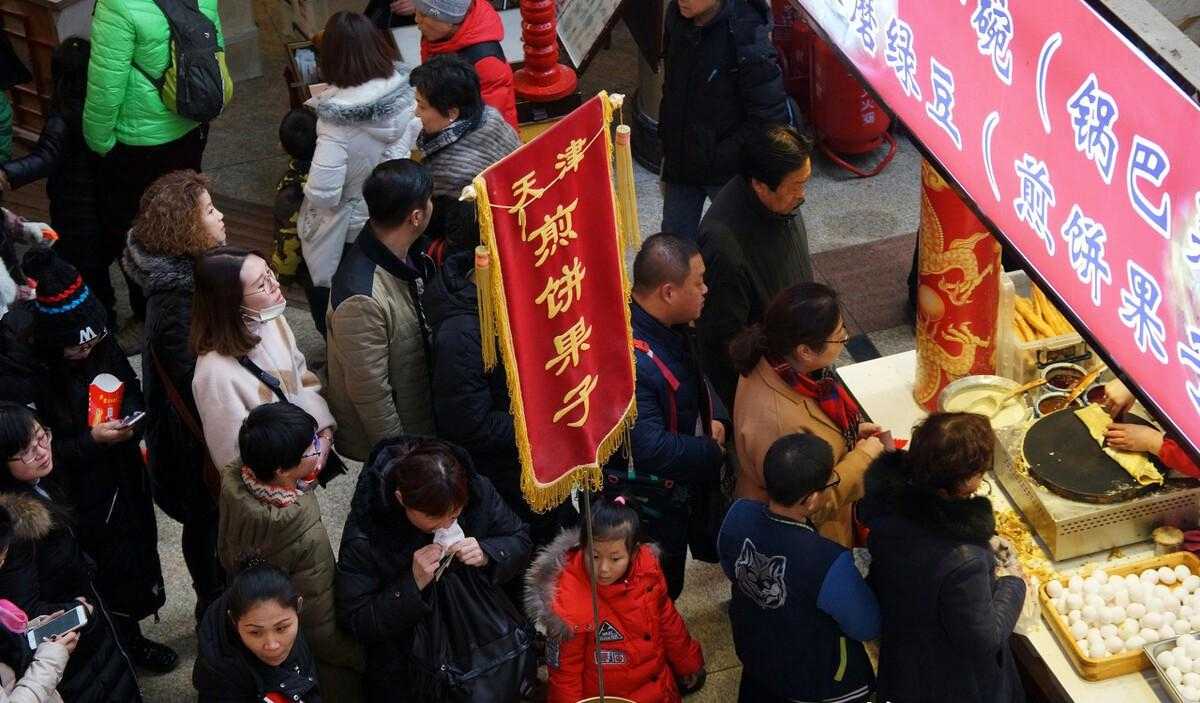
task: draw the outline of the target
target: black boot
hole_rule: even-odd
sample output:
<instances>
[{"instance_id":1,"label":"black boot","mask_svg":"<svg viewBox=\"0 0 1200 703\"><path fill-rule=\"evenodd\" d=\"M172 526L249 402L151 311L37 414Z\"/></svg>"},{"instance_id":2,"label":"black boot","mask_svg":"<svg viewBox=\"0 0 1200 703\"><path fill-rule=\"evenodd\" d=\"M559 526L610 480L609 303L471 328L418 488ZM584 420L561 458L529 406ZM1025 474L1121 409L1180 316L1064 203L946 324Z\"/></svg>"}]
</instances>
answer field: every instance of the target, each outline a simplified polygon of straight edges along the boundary
<instances>
[{"instance_id":1,"label":"black boot","mask_svg":"<svg viewBox=\"0 0 1200 703\"><path fill-rule=\"evenodd\" d=\"M152 641L138 633L126 645L128 653L135 666L153 673L162 674L169 673L177 667L179 658L177 653L173 649L166 645Z\"/></svg>"}]
</instances>

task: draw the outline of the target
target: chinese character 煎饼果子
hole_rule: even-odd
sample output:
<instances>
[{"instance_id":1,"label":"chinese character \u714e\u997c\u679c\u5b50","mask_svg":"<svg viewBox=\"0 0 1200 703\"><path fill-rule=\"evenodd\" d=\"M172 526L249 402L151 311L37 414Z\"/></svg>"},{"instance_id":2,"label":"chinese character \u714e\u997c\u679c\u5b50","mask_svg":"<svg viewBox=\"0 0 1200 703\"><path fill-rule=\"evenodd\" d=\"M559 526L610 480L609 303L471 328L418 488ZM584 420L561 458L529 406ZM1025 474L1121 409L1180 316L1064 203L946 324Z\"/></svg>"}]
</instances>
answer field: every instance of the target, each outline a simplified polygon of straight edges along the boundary
<instances>
[{"instance_id":1,"label":"chinese character \u714e\u997c\u679c\u5b50","mask_svg":"<svg viewBox=\"0 0 1200 703\"><path fill-rule=\"evenodd\" d=\"M587 374L579 384L565 394L562 401L565 405L557 411L552 418L553 423L557 423L576 407L583 405L583 412L578 419L568 423L568 426L578 428L585 424L590 413L590 396L598 384L598 375Z\"/></svg>"},{"instance_id":2,"label":"chinese character \u714e\u997c\u679c\u5b50","mask_svg":"<svg viewBox=\"0 0 1200 703\"><path fill-rule=\"evenodd\" d=\"M1131 259L1127 263L1127 274L1129 287L1121 290L1121 305L1118 312L1122 323L1134 331L1134 340L1139 350L1144 353L1149 349L1156 359L1165 365L1168 361L1165 345L1165 328L1157 312L1162 300L1161 289L1154 277Z\"/></svg>"},{"instance_id":3,"label":"chinese character \u714e\u997c\u679c\u5b50","mask_svg":"<svg viewBox=\"0 0 1200 703\"><path fill-rule=\"evenodd\" d=\"M546 303L548 319L553 319L559 314L568 310L574 301L582 297L582 290L581 285L586 273L586 268L582 266L578 257L574 257L572 264L562 266L562 277L550 276L547 280L544 289L535 301L536 305Z\"/></svg>"},{"instance_id":4,"label":"chinese character \u714e\u997c\u679c\u5b50","mask_svg":"<svg viewBox=\"0 0 1200 703\"><path fill-rule=\"evenodd\" d=\"M546 371L557 365L555 376L561 375L569 365L573 367L578 366L580 353L590 349L589 339L592 332L592 327L586 323L582 315L573 325L564 332L554 337L553 342L556 354L544 366Z\"/></svg>"},{"instance_id":5,"label":"chinese character \u714e\u997c\u679c\u5b50","mask_svg":"<svg viewBox=\"0 0 1200 703\"><path fill-rule=\"evenodd\" d=\"M1111 284L1111 273L1109 265L1105 260L1105 244L1107 237L1104 227L1093 219L1086 216L1078 205L1074 204L1061 230L1062 237L1068 244L1068 252L1071 265L1079 280L1091 288L1091 299L1094 306L1101 306L1101 284Z\"/></svg>"},{"instance_id":6,"label":"chinese character \u714e\u997c\u679c\u5b50","mask_svg":"<svg viewBox=\"0 0 1200 703\"><path fill-rule=\"evenodd\" d=\"M546 215L541 226L525 235L524 241L529 242L534 241L538 242L535 252L537 259L534 266L539 267L551 256L556 253L559 247L564 247L572 240L576 239L578 235L573 226L573 214L580 200L577 198L568 206L557 205L554 215Z\"/></svg>"},{"instance_id":7,"label":"chinese character \u714e\u997c\u679c\u5b50","mask_svg":"<svg viewBox=\"0 0 1200 703\"><path fill-rule=\"evenodd\" d=\"M1044 243L1049 255L1053 256L1056 248L1054 237L1049 231L1048 220L1048 209L1055 204L1055 193L1051 184L1047 165L1026 153L1021 161L1014 162L1015 169L1021 185L1020 196L1013 201L1014 208L1018 217L1029 225Z\"/></svg>"}]
</instances>

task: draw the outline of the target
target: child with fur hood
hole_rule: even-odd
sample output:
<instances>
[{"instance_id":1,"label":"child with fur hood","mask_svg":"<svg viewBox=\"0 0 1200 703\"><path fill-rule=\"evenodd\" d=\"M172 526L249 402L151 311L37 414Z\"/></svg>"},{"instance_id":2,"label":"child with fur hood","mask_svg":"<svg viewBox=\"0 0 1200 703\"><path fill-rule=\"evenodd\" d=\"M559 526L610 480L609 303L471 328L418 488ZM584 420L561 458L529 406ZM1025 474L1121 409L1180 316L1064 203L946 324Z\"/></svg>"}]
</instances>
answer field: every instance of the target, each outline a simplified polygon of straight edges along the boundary
<instances>
[{"instance_id":1,"label":"child with fur hood","mask_svg":"<svg viewBox=\"0 0 1200 703\"><path fill-rule=\"evenodd\" d=\"M547 632L548 703L572 703L599 694L595 662L604 665L605 693L644 702L675 703L704 684L705 672L701 643L692 638L668 593L655 548L639 542L639 518L621 496L598 501L592 508L593 537L589 546L586 534L574 529L562 532L536 559L528 574L527 609ZM590 548L598 585L600 649L597 653L586 555Z\"/></svg>"}]
</instances>

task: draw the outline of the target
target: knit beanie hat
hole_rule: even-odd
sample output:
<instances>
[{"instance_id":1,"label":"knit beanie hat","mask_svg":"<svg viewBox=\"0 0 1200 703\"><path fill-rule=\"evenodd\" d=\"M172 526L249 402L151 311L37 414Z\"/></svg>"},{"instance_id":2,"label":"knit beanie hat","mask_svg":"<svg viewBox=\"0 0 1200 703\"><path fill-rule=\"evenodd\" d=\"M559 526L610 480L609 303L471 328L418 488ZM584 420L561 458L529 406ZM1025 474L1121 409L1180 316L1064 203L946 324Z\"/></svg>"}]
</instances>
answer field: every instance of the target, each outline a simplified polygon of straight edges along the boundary
<instances>
[{"instance_id":1,"label":"knit beanie hat","mask_svg":"<svg viewBox=\"0 0 1200 703\"><path fill-rule=\"evenodd\" d=\"M452 24L458 24L463 21L471 7L473 0L414 0L415 10L434 19Z\"/></svg>"},{"instance_id":2,"label":"knit beanie hat","mask_svg":"<svg viewBox=\"0 0 1200 703\"><path fill-rule=\"evenodd\" d=\"M24 272L36 281L35 318L34 324L35 336L41 346L54 349L65 349L83 344L106 333L107 315L102 305L91 292L76 269L48 248L34 248L27 253L23 261Z\"/></svg>"}]
</instances>

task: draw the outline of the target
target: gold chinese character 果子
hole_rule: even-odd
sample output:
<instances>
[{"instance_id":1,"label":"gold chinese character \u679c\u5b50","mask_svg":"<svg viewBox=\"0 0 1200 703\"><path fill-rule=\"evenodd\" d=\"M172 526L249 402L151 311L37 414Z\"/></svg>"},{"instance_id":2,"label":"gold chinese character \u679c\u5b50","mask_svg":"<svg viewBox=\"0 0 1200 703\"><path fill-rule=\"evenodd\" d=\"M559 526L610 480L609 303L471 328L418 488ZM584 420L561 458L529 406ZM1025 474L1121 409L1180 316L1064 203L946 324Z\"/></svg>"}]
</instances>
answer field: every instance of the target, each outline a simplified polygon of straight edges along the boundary
<instances>
[{"instance_id":1,"label":"gold chinese character \u679c\u5b50","mask_svg":"<svg viewBox=\"0 0 1200 703\"><path fill-rule=\"evenodd\" d=\"M553 422L557 423L578 406L582 405L582 413L576 420L566 423L571 427L577 428L583 426L587 421L590 411L590 396L597 386L599 375L587 374L579 384L565 394L562 401L565 405L556 412L552 419Z\"/></svg>"},{"instance_id":2,"label":"gold chinese character \u679c\u5b50","mask_svg":"<svg viewBox=\"0 0 1200 703\"><path fill-rule=\"evenodd\" d=\"M517 202L506 210L510 214L517 213L520 227L524 236L526 221L525 207L531 202L541 197L545 189L536 187L536 171L531 171L511 185L513 197L517 198Z\"/></svg>"},{"instance_id":3,"label":"gold chinese character \u679c\u5b50","mask_svg":"<svg viewBox=\"0 0 1200 703\"><path fill-rule=\"evenodd\" d=\"M573 227L573 214L579 202L578 197L568 206L558 205L554 214L544 216L544 222L539 228L527 234L524 238L525 242L538 241L535 253L538 258L534 266L540 266L561 247L579 237Z\"/></svg>"},{"instance_id":4,"label":"gold chinese character \u679c\u5b50","mask_svg":"<svg viewBox=\"0 0 1200 703\"><path fill-rule=\"evenodd\" d=\"M546 303L547 307L548 319L554 319L559 313L567 311L576 299L581 299L581 284L587 271L576 256L570 266L564 265L561 270L563 275L559 277L549 276L542 292L534 302L538 304Z\"/></svg>"},{"instance_id":5,"label":"gold chinese character \u679c\u5b50","mask_svg":"<svg viewBox=\"0 0 1200 703\"><path fill-rule=\"evenodd\" d=\"M589 339L592 332L592 327L586 324L584 318L580 317L571 327L561 334L554 337L554 344L556 355L545 364L545 370L549 370L555 366L559 367L555 370L555 376L561 375L568 365L576 367L579 363L579 356L581 352L590 349Z\"/></svg>"},{"instance_id":6,"label":"gold chinese character \u679c\u5b50","mask_svg":"<svg viewBox=\"0 0 1200 703\"><path fill-rule=\"evenodd\" d=\"M586 154L585 139L579 138L571 140L566 150L557 155L555 166L558 172L558 177L562 178L566 173L571 171L578 172L579 167Z\"/></svg>"}]
</instances>

